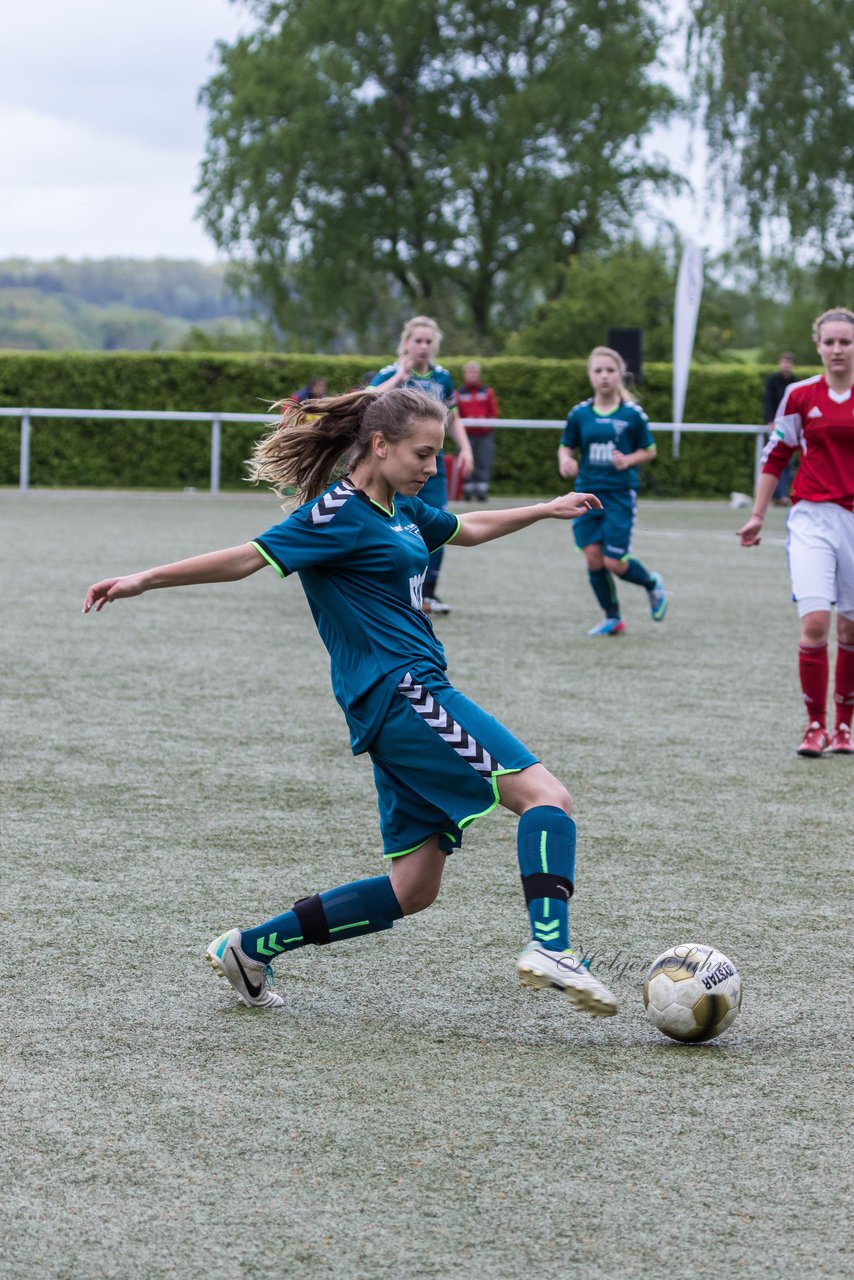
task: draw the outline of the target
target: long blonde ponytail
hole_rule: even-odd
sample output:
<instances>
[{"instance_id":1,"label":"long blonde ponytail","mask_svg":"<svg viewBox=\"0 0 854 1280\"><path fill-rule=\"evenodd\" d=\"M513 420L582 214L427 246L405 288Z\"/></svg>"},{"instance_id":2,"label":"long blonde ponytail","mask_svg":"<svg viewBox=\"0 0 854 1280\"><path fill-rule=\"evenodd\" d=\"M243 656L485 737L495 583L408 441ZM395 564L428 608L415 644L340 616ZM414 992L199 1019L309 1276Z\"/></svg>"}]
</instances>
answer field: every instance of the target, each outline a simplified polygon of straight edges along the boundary
<instances>
[{"instance_id":1,"label":"long blonde ponytail","mask_svg":"<svg viewBox=\"0 0 854 1280\"><path fill-rule=\"evenodd\" d=\"M377 388L366 388L340 396L300 402L285 399L272 407L281 409L281 416L275 429L256 443L247 465L247 477L253 483L267 483L278 493L295 488L299 501L307 501L319 495L328 485L340 460L344 459L348 469L354 466L368 453L372 436L378 432L391 444L411 434L415 419L432 418L445 424L447 412L442 402L425 392L400 386L381 394Z\"/></svg>"}]
</instances>

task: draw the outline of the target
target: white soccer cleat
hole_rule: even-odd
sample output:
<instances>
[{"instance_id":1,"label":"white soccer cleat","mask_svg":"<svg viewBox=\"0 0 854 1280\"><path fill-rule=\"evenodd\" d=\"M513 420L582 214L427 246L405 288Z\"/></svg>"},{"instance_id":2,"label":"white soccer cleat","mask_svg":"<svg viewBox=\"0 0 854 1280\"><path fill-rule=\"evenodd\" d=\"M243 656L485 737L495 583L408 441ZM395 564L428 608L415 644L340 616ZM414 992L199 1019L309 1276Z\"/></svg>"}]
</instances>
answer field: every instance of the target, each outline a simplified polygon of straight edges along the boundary
<instances>
[{"instance_id":1,"label":"white soccer cleat","mask_svg":"<svg viewBox=\"0 0 854 1280\"><path fill-rule=\"evenodd\" d=\"M560 952L546 949L533 941L526 946L517 962L517 970L522 984L530 988L539 990L551 986L564 992L576 1010L588 1013L593 1017L607 1017L616 1014L618 1008L616 998L589 970L581 961L580 957L571 950Z\"/></svg>"},{"instance_id":2,"label":"white soccer cleat","mask_svg":"<svg viewBox=\"0 0 854 1280\"><path fill-rule=\"evenodd\" d=\"M422 600L422 611L427 614L446 615L450 613L450 606L435 596L424 596Z\"/></svg>"},{"instance_id":3,"label":"white soccer cleat","mask_svg":"<svg viewBox=\"0 0 854 1280\"><path fill-rule=\"evenodd\" d=\"M218 976L226 978L237 993L242 1002L249 1007L278 1008L284 1006L284 1000L272 989L273 981L272 968L262 962L250 959L240 948L241 930L234 928L212 941L206 951L206 959Z\"/></svg>"}]
</instances>

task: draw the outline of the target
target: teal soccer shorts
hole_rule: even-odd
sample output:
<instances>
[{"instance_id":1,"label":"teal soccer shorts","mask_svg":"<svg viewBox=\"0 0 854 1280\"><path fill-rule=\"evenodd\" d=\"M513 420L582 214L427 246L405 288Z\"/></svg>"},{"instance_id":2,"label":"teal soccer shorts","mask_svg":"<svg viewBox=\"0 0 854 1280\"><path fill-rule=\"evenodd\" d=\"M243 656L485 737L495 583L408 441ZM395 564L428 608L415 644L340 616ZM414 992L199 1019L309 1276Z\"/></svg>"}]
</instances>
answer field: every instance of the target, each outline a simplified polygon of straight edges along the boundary
<instances>
[{"instance_id":1,"label":"teal soccer shorts","mask_svg":"<svg viewBox=\"0 0 854 1280\"><path fill-rule=\"evenodd\" d=\"M573 529L576 545L580 549L594 543L603 543L603 553L611 559L622 560L629 555L637 507L636 490L619 490L597 494L603 505L602 509L589 511L575 519Z\"/></svg>"},{"instance_id":2,"label":"teal soccer shorts","mask_svg":"<svg viewBox=\"0 0 854 1280\"><path fill-rule=\"evenodd\" d=\"M497 779L503 774L520 771L538 761L502 724L454 688L440 671L405 675L399 683L382 726L370 747L377 792L384 855L391 858L410 852L438 833L442 847L447 853L461 844L463 828L498 805Z\"/></svg>"}]
</instances>

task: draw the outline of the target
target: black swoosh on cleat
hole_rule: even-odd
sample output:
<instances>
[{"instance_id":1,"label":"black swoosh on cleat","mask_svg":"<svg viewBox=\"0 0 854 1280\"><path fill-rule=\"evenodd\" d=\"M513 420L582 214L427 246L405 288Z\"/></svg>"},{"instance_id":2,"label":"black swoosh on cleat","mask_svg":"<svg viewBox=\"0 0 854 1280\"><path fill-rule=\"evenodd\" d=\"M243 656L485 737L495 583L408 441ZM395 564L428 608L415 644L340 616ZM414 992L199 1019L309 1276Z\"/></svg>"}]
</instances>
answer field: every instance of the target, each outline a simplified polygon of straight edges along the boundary
<instances>
[{"instance_id":1,"label":"black swoosh on cleat","mask_svg":"<svg viewBox=\"0 0 854 1280\"><path fill-rule=\"evenodd\" d=\"M233 957L239 969L249 994L253 999L257 999L263 991L263 984L253 984L250 980L244 968L241 963L236 951L233 951Z\"/></svg>"}]
</instances>

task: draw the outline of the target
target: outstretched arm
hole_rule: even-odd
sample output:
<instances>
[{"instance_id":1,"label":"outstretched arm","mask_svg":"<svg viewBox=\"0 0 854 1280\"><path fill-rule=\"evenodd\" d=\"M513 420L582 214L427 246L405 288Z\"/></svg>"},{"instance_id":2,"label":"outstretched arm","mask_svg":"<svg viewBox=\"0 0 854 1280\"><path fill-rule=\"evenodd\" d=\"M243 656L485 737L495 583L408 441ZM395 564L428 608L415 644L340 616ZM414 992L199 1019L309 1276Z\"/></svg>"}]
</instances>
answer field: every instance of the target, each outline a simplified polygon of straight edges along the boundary
<instances>
[{"instance_id":1,"label":"outstretched arm","mask_svg":"<svg viewBox=\"0 0 854 1280\"><path fill-rule=\"evenodd\" d=\"M104 579L90 587L83 604L83 613L101 610L107 602L139 595L150 589L234 581L244 578L265 567L268 563L255 547L247 544L208 553L170 564L153 568L123 577Z\"/></svg>"},{"instance_id":2,"label":"outstretched arm","mask_svg":"<svg viewBox=\"0 0 854 1280\"><path fill-rule=\"evenodd\" d=\"M478 511L467 513L459 517L460 526L456 536L451 539L449 546L474 546L516 532L544 519L573 519L591 509L601 509L602 503L594 494L579 492L573 492L542 503L511 509Z\"/></svg>"}]
</instances>

